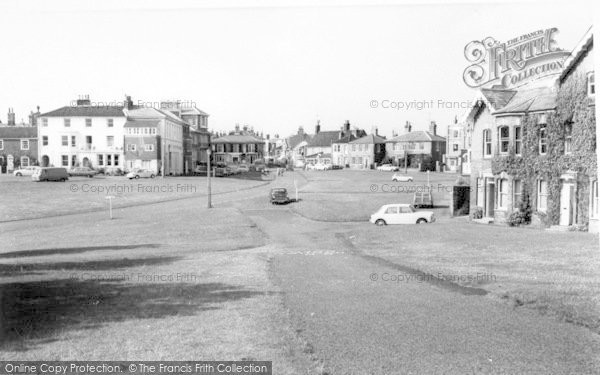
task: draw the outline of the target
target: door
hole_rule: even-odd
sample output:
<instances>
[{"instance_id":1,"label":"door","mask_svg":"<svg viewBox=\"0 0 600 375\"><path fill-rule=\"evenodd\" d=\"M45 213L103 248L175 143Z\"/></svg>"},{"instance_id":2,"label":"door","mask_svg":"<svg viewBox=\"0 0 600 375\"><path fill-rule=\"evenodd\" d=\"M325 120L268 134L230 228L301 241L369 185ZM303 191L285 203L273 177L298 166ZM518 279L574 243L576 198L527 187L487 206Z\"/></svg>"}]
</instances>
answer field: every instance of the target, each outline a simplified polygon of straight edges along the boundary
<instances>
[{"instance_id":1,"label":"door","mask_svg":"<svg viewBox=\"0 0 600 375\"><path fill-rule=\"evenodd\" d=\"M574 189L574 185L571 183L567 183L563 182L561 187L560 204L560 219L559 224L562 226L568 226L573 224L573 218L572 201Z\"/></svg>"},{"instance_id":2,"label":"door","mask_svg":"<svg viewBox=\"0 0 600 375\"><path fill-rule=\"evenodd\" d=\"M489 179L487 185L486 199L485 216L488 217L493 217L494 215L495 199L495 184L494 184L492 179Z\"/></svg>"},{"instance_id":3,"label":"door","mask_svg":"<svg viewBox=\"0 0 600 375\"><path fill-rule=\"evenodd\" d=\"M383 217L386 223L389 224L398 224L399 222L398 207L396 206L390 206L392 207L388 207L384 213Z\"/></svg>"}]
</instances>

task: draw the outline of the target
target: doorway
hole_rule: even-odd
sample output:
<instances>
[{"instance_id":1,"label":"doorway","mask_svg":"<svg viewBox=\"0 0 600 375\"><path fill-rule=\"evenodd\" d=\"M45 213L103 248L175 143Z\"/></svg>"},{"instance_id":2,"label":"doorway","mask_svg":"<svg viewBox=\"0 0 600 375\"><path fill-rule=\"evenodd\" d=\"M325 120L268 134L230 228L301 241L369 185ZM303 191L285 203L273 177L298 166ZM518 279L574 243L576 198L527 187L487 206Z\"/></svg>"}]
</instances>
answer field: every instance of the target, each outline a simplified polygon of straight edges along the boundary
<instances>
[{"instance_id":1,"label":"doorway","mask_svg":"<svg viewBox=\"0 0 600 375\"><path fill-rule=\"evenodd\" d=\"M569 226L574 224L575 210L576 206L574 201L575 193L575 187L573 183L569 182L563 182L561 187L560 198L560 217L559 224L562 226Z\"/></svg>"}]
</instances>

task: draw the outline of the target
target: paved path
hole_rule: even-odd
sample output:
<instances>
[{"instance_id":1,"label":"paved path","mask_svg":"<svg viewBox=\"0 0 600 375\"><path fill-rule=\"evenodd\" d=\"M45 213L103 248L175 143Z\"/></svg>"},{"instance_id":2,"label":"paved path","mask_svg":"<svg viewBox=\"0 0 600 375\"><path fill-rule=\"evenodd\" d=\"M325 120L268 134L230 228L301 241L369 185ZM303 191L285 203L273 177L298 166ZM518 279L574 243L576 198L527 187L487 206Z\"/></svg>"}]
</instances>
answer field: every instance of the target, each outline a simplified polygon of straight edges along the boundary
<instances>
[{"instance_id":1,"label":"paved path","mask_svg":"<svg viewBox=\"0 0 600 375\"><path fill-rule=\"evenodd\" d=\"M486 373L591 374L600 372L600 337L586 329L540 316L533 311L517 310L486 297L478 290L434 282L387 282L380 280L395 275L418 275L417 271L362 254L347 239L351 229L343 226L312 222L279 209L248 210L247 213L269 237L273 248L271 274L285 294L285 304L290 309L296 329L308 343L306 351L324 362L325 369L332 374L411 374Z\"/></svg>"}]
</instances>

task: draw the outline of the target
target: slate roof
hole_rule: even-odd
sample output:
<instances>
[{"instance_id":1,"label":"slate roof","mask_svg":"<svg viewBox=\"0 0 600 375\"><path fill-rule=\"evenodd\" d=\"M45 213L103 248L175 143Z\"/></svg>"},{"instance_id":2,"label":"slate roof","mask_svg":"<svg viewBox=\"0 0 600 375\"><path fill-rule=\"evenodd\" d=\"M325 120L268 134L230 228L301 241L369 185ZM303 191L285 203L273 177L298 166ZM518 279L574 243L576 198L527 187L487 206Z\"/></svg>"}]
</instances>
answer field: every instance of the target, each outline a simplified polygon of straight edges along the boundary
<instances>
[{"instance_id":1,"label":"slate roof","mask_svg":"<svg viewBox=\"0 0 600 375\"><path fill-rule=\"evenodd\" d=\"M442 141L446 141L445 138L431 133L427 131L411 131L413 132L406 133L386 141L386 143L407 142L423 142Z\"/></svg>"},{"instance_id":2,"label":"slate roof","mask_svg":"<svg viewBox=\"0 0 600 375\"><path fill-rule=\"evenodd\" d=\"M299 144L304 141L308 139L310 137L306 134L297 134L287 138L287 142L289 147L293 149L294 148Z\"/></svg>"},{"instance_id":3,"label":"slate roof","mask_svg":"<svg viewBox=\"0 0 600 375\"><path fill-rule=\"evenodd\" d=\"M26 127L0 126L0 139L24 139L37 138L37 127Z\"/></svg>"},{"instance_id":4,"label":"slate roof","mask_svg":"<svg viewBox=\"0 0 600 375\"><path fill-rule=\"evenodd\" d=\"M353 135L354 134L350 134L348 135L343 137L333 142L335 144L342 144L349 143L359 138Z\"/></svg>"},{"instance_id":5,"label":"slate roof","mask_svg":"<svg viewBox=\"0 0 600 375\"><path fill-rule=\"evenodd\" d=\"M307 142L307 147L326 147L331 146L331 144L340 138L340 131L322 131L312 136Z\"/></svg>"},{"instance_id":6,"label":"slate roof","mask_svg":"<svg viewBox=\"0 0 600 375\"><path fill-rule=\"evenodd\" d=\"M314 153L316 154L309 155L304 158L318 158L316 157L325 158L331 158L332 156L332 154L330 153Z\"/></svg>"},{"instance_id":7,"label":"slate roof","mask_svg":"<svg viewBox=\"0 0 600 375\"><path fill-rule=\"evenodd\" d=\"M160 124L160 120L128 120L124 125L125 128L129 128L148 127L156 127Z\"/></svg>"},{"instance_id":8,"label":"slate roof","mask_svg":"<svg viewBox=\"0 0 600 375\"><path fill-rule=\"evenodd\" d=\"M496 110L502 108L508 104L508 103L514 96L517 92L516 90L496 89L481 89L481 93L492 106L492 109Z\"/></svg>"},{"instance_id":9,"label":"slate roof","mask_svg":"<svg viewBox=\"0 0 600 375\"><path fill-rule=\"evenodd\" d=\"M370 134L358 139L351 142L349 143L354 144L382 144L386 143L386 139L377 135L373 134Z\"/></svg>"},{"instance_id":10,"label":"slate roof","mask_svg":"<svg viewBox=\"0 0 600 375\"><path fill-rule=\"evenodd\" d=\"M551 87L537 87L533 88L519 90L503 108L495 112L495 114L505 114L530 112L550 110L554 109L556 106L556 90Z\"/></svg>"},{"instance_id":11,"label":"slate roof","mask_svg":"<svg viewBox=\"0 0 600 375\"><path fill-rule=\"evenodd\" d=\"M122 106L66 106L40 115L40 117L125 117L124 111Z\"/></svg>"}]
</instances>

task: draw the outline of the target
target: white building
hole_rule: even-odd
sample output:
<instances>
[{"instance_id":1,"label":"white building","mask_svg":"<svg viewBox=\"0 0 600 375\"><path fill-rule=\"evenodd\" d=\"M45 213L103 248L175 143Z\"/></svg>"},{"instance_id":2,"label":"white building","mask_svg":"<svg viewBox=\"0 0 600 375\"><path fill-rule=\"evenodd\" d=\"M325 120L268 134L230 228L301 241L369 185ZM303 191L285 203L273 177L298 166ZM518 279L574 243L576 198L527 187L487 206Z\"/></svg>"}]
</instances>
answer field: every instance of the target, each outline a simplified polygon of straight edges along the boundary
<instances>
[{"instance_id":1,"label":"white building","mask_svg":"<svg viewBox=\"0 0 600 375\"><path fill-rule=\"evenodd\" d=\"M95 168L123 168L124 164L124 126L126 119L123 108L118 106L91 106L89 97L77 100L77 106L66 106L40 115L38 122L38 153L41 166L71 167L79 165Z\"/></svg>"}]
</instances>

